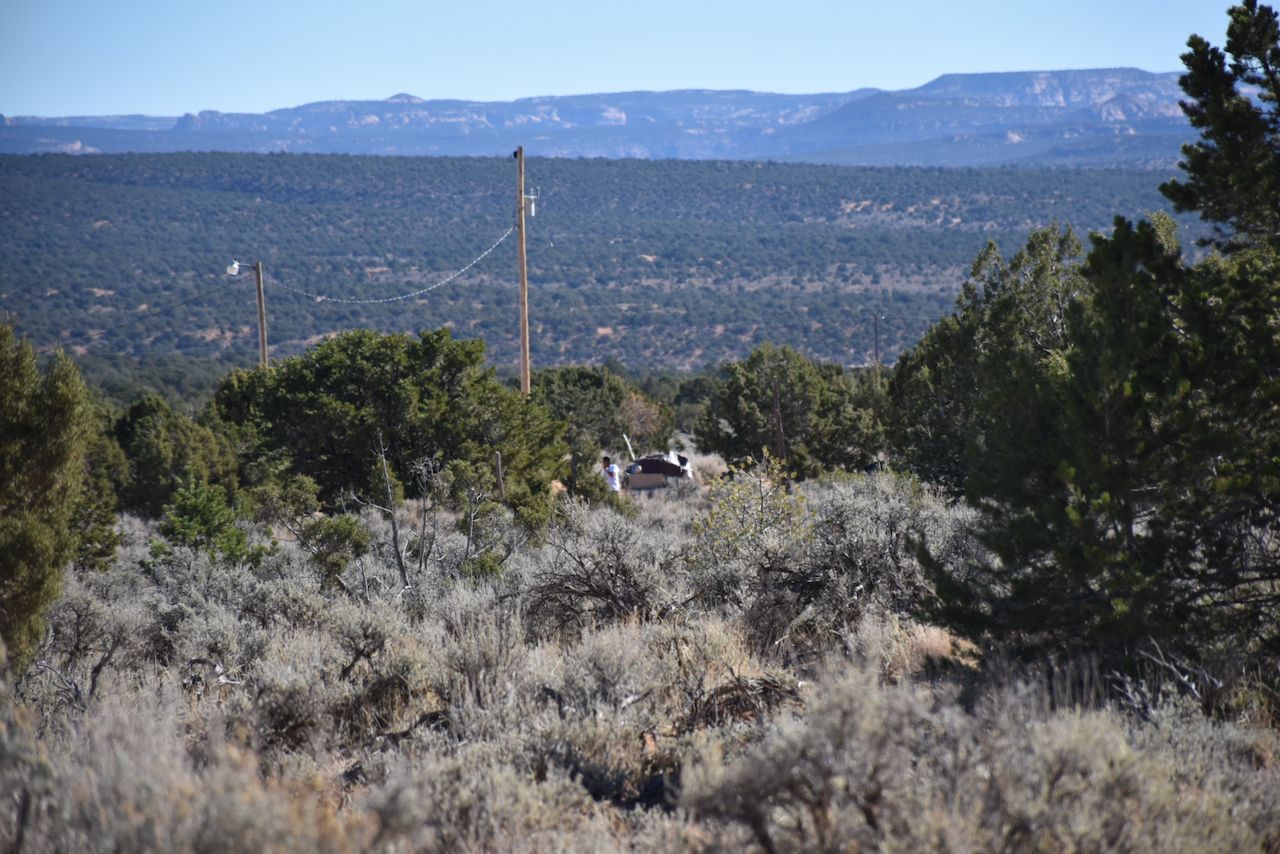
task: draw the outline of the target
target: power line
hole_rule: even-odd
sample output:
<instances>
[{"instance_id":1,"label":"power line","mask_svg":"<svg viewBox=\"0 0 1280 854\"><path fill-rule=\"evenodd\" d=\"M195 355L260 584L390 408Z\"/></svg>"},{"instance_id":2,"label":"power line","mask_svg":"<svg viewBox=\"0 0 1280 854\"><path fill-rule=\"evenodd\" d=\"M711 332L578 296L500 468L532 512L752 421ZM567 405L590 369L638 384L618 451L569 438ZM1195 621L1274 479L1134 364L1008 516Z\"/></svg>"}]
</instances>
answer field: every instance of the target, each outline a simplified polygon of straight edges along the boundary
<instances>
[{"instance_id":1,"label":"power line","mask_svg":"<svg viewBox=\"0 0 1280 854\"><path fill-rule=\"evenodd\" d=\"M333 297L309 292L268 279L268 283L318 301L354 304L388 303L412 298L437 289L457 279L498 248L516 229L513 225L496 241L470 262L444 279L432 285L413 292L393 297L373 299L353 299ZM91 343L101 338L107 338L133 325L182 308L204 298L207 294L206 289L201 289L191 297L138 314L124 321L102 329L88 330L57 341L56 346L71 346Z\"/></svg>"},{"instance_id":2,"label":"power line","mask_svg":"<svg viewBox=\"0 0 1280 854\"><path fill-rule=\"evenodd\" d=\"M434 290L451 282L473 267L494 251L516 230L513 225L500 238L469 263L439 282L427 287L408 293L392 297L359 299L334 297L307 291L284 284L272 279L267 280L268 284L320 302L330 302L350 304L374 304L395 302L413 298Z\"/></svg>"}]
</instances>

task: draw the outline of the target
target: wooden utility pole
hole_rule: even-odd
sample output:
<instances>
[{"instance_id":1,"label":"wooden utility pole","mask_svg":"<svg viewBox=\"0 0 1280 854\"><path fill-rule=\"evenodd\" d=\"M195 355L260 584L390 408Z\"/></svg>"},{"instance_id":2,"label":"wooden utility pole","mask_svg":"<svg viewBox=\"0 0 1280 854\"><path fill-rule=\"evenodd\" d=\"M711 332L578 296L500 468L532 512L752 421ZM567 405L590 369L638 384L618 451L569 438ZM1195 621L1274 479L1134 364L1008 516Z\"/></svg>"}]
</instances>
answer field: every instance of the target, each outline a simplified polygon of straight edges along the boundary
<instances>
[{"instance_id":1,"label":"wooden utility pole","mask_svg":"<svg viewBox=\"0 0 1280 854\"><path fill-rule=\"evenodd\" d=\"M264 275L262 262L254 262L254 270L256 282L260 359L260 366L264 368L268 367L266 318L264 288Z\"/></svg>"},{"instance_id":2,"label":"wooden utility pole","mask_svg":"<svg viewBox=\"0 0 1280 854\"><path fill-rule=\"evenodd\" d=\"M521 341L521 356L520 373L521 393L527 397L531 390L530 348L528 310L528 281L525 222L525 167L523 146L519 146L513 154L517 162L517 214L516 225L518 240L519 296Z\"/></svg>"}]
</instances>

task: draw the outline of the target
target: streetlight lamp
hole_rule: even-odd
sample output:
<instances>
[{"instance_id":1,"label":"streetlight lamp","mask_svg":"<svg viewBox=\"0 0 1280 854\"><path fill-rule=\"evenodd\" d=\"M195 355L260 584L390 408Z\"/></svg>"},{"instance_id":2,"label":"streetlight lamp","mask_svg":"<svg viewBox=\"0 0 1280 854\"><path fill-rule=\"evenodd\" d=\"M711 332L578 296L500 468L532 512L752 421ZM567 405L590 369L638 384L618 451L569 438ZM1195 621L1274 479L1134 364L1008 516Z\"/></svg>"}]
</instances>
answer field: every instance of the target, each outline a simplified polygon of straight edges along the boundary
<instances>
[{"instance_id":1,"label":"streetlight lamp","mask_svg":"<svg viewBox=\"0 0 1280 854\"><path fill-rule=\"evenodd\" d=\"M251 268L255 275L256 285L260 358L260 366L264 368L268 367L267 344L267 335L262 262L254 262ZM227 274L234 277L241 273L241 265L238 260L234 260L227 268Z\"/></svg>"}]
</instances>

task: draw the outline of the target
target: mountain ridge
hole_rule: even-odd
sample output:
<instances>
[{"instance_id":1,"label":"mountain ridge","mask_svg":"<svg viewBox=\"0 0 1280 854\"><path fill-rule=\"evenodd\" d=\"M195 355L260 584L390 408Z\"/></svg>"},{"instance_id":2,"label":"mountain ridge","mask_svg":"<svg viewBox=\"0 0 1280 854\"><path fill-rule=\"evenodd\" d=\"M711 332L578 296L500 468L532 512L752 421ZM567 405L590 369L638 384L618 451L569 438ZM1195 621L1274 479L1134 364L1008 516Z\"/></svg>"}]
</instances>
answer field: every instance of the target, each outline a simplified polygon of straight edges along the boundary
<instances>
[{"instance_id":1,"label":"mountain ridge","mask_svg":"<svg viewBox=\"0 0 1280 854\"><path fill-rule=\"evenodd\" d=\"M1180 107L1179 73L1117 68L945 74L913 89L790 94L736 90L689 89L527 97L508 101L424 98L402 91L382 100L328 100L252 114L206 110L172 118L139 116L7 117L0 124L0 153L74 152L97 153L197 150L405 155L495 156L523 143L536 156L677 159L791 160L846 165L899 165L950 166L1014 164L1165 167L1177 162L1180 144L1193 136Z\"/></svg>"}]
</instances>

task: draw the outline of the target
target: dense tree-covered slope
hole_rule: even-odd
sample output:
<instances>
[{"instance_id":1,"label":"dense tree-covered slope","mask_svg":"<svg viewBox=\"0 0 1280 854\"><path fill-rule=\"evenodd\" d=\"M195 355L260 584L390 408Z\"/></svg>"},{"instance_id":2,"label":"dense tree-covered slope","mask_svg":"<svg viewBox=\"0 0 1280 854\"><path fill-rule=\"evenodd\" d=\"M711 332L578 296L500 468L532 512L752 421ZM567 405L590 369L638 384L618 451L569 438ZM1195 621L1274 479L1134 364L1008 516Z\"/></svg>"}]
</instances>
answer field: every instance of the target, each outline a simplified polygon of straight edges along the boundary
<instances>
[{"instance_id":1,"label":"dense tree-covered slope","mask_svg":"<svg viewBox=\"0 0 1280 854\"><path fill-rule=\"evenodd\" d=\"M232 256L266 265L270 340L276 352L295 352L308 342L350 327L408 331L450 325L460 336L485 338L495 362L514 361L517 346L515 239L510 238L460 278L411 300L382 303L319 301L296 291L344 299L387 299L431 286L478 257L513 225L516 169L510 159L205 154L0 157L0 310L41 348L57 344L90 356L180 353L190 357L254 353L256 322L252 276L228 277L224 271ZM851 364L873 360L878 326L881 357L891 359L949 307L969 265L990 238L1012 247L1034 227L1056 220L1083 232L1108 228L1113 212L1134 215L1163 206L1156 186L1169 175L1155 171L859 168L724 162L564 160L529 159L528 182L541 193L528 239L534 360L539 365L619 359L634 366L688 366L741 356L762 340L791 345L812 356Z\"/></svg>"}]
</instances>

